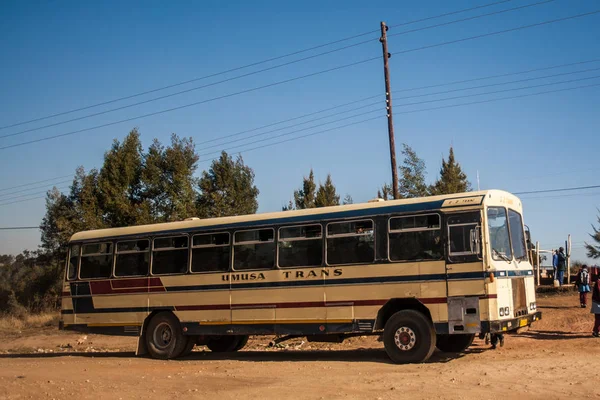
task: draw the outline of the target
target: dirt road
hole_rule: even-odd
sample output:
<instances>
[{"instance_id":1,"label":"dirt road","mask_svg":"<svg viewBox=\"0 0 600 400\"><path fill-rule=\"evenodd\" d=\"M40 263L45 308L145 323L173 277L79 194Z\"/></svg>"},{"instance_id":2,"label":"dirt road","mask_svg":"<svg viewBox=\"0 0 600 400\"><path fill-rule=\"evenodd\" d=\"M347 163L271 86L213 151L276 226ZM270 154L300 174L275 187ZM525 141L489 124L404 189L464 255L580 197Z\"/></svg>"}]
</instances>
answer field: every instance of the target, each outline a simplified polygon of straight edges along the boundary
<instances>
[{"instance_id":1,"label":"dirt road","mask_svg":"<svg viewBox=\"0 0 600 400\"><path fill-rule=\"evenodd\" d=\"M135 340L130 338L73 335L50 328L39 331L5 332L0 348L0 399L85 399L89 398L124 399L185 398L220 399L374 399L468 399L529 398L546 400L564 398L600 398L600 339L591 337L592 317L587 310L577 308L578 300L575 294L564 296L537 299L544 317L525 333L507 336L506 346L493 351L478 339L466 353L456 356L437 351L428 363L419 365L395 365L390 363L380 343L371 337L354 338L339 345L304 343L300 340L288 342L288 348L267 348L268 338L250 341L248 346L238 354L216 355L199 348L188 358L172 361L159 361L133 356Z\"/></svg>"}]
</instances>

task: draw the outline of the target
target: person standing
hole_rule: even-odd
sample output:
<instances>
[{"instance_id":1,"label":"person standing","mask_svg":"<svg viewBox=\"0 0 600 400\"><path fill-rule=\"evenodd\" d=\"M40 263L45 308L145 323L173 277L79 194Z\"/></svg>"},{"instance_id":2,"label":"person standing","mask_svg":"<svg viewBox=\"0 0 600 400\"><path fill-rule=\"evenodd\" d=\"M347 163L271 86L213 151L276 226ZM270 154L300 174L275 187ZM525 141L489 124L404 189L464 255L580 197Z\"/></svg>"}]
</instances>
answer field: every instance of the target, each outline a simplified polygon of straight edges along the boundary
<instances>
[{"instance_id":1,"label":"person standing","mask_svg":"<svg viewBox=\"0 0 600 400\"><path fill-rule=\"evenodd\" d=\"M592 301L591 314L595 314L595 318L592 335L595 337L600 337L600 279L597 279L594 288L592 295Z\"/></svg>"},{"instance_id":2,"label":"person standing","mask_svg":"<svg viewBox=\"0 0 600 400\"><path fill-rule=\"evenodd\" d=\"M558 257L558 250L555 250L553 253L552 261L553 271L553 275L552 279L554 280L557 280L557 275Z\"/></svg>"},{"instance_id":3,"label":"person standing","mask_svg":"<svg viewBox=\"0 0 600 400\"><path fill-rule=\"evenodd\" d=\"M558 277L559 285L562 286L564 282L564 275L566 271L567 266L566 265L566 256L564 252L564 248L560 247L558 252L557 255L557 273Z\"/></svg>"},{"instance_id":4,"label":"person standing","mask_svg":"<svg viewBox=\"0 0 600 400\"><path fill-rule=\"evenodd\" d=\"M587 265L583 265L577 275L576 282L577 287L580 295L580 304L581 308L587 308L587 293L591 291L590 288L590 276Z\"/></svg>"}]
</instances>

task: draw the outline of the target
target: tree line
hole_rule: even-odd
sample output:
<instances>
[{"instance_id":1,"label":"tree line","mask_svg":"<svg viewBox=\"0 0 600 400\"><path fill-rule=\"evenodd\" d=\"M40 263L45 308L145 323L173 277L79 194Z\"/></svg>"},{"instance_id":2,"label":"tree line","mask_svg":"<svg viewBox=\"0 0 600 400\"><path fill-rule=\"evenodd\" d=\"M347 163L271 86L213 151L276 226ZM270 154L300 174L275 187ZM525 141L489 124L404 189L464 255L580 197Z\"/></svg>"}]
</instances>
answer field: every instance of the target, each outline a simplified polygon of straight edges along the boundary
<instances>
[{"instance_id":1,"label":"tree line","mask_svg":"<svg viewBox=\"0 0 600 400\"><path fill-rule=\"evenodd\" d=\"M251 214L257 212L259 191L254 182L255 177L253 169L245 164L241 156L235 158L224 152L207 169L197 176L199 158L192 138L181 138L173 134L167 146L155 139L147 149L143 148L138 130L134 129L121 141L115 139L110 148L105 152L102 167L87 171L81 166L77 168L70 189L65 193L54 188L47 193L45 214L40 224L41 246L35 251L26 251L15 257L8 255L0 255L0 313L22 314L27 311L37 312L58 306L69 237L78 231L175 221L191 217L207 218ZM452 147L447 160L443 160L439 178L431 186L425 183L425 162L405 143L402 152L404 159L399 169L399 184L401 196L405 198L470 190L469 182L455 159ZM329 173L323 183L316 184L312 168L282 210L304 209L354 203L351 195L346 194L342 200ZM384 184L377 197L391 198L390 184Z\"/></svg>"}]
</instances>

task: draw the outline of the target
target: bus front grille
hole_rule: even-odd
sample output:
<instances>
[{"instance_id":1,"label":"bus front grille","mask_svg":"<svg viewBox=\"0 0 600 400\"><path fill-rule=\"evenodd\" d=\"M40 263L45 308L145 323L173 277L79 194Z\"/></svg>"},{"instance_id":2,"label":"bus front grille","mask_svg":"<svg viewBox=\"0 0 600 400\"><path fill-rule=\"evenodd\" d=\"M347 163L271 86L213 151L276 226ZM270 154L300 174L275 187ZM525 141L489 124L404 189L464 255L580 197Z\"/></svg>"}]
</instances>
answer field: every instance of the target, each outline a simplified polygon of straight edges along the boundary
<instances>
[{"instance_id":1,"label":"bus front grille","mask_svg":"<svg viewBox=\"0 0 600 400\"><path fill-rule=\"evenodd\" d=\"M518 317L523 315L527 315L528 312L525 285L525 278L516 278L511 280L512 288L513 307L514 313L514 317Z\"/></svg>"}]
</instances>

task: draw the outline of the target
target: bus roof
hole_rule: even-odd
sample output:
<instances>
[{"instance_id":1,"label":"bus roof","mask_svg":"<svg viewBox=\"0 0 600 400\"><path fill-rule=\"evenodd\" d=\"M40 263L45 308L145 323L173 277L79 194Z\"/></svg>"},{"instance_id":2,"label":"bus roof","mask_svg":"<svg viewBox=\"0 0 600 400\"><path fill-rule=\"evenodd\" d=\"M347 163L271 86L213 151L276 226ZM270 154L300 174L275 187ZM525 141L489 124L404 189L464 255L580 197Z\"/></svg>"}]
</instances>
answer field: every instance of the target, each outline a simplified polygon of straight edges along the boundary
<instances>
[{"instance_id":1,"label":"bus roof","mask_svg":"<svg viewBox=\"0 0 600 400\"><path fill-rule=\"evenodd\" d=\"M85 241L104 238L125 237L132 237L150 234L156 235L181 232L236 228L274 224L304 223L321 219L334 219L353 218L371 215L375 209L377 213L420 212L431 210L448 209L462 207L482 207L484 203L491 205L501 205L510 207L521 212L521 202L517 197L507 192L499 190L482 191L416 198L382 201L308 209L285 211L203 219L191 218L182 221L84 231L76 233L71 237L70 242Z\"/></svg>"}]
</instances>

